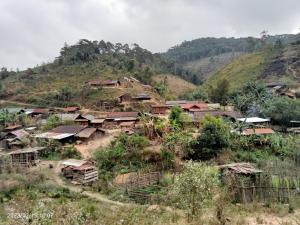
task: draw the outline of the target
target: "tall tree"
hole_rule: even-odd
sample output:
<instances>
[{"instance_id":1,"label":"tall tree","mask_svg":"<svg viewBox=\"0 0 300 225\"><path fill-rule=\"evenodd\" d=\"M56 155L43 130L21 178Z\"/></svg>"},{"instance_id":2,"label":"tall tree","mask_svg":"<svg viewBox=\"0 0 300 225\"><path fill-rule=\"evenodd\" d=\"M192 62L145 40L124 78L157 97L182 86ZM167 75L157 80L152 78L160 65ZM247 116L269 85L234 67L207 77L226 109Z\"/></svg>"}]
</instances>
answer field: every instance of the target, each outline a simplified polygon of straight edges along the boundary
<instances>
[{"instance_id":1,"label":"tall tree","mask_svg":"<svg viewBox=\"0 0 300 225\"><path fill-rule=\"evenodd\" d=\"M230 85L228 80L227 79L223 79L218 82L216 87L212 87L209 92L209 96L211 100L212 101L216 103L220 103L222 105L226 105L228 100L229 94L229 87Z\"/></svg>"}]
</instances>

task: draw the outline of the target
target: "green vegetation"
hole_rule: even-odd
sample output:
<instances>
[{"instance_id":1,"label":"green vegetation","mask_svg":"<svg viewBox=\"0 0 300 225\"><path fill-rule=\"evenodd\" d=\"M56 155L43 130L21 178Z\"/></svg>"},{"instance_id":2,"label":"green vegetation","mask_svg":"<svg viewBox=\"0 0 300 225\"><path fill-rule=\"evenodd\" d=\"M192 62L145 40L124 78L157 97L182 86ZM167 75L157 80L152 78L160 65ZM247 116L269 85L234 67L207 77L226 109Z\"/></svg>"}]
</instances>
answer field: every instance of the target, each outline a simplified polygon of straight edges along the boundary
<instances>
[{"instance_id":1,"label":"green vegetation","mask_svg":"<svg viewBox=\"0 0 300 225\"><path fill-rule=\"evenodd\" d=\"M176 202L178 207L188 210L188 215L194 217L203 214L203 208L210 206L213 200L214 195L217 191L219 182L218 175L218 170L212 166L208 166L199 163L195 163L190 161L186 164L185 169L182 173L177 176L174 183L173 193L174 202Z\"/></svg>"},{"instance_id":2,"label":"green vegetation","mask_svg":"<svg viewBox=\"0 0 300 225\"><path fill-rule=\"evenodd\" d=\"M129 136L125 134L121 134L117 139L113 141L109 147L105 149L100 149L96 151L94 157L97 163L97 165L102 174L108 174L108 176L116 175L120 173L124 173L128 172L135 171L144 167L145 163L142 159L142 151L145 147L149 145L149 141L146 137L136 134Z\"/></svg>"},{"instance_id":3,"label":"green vegetation","mask_svg":"<svg viewBox=\"0 0 300 225\"><path fill-rule=\"evenodd\" d=\"M212 87L216 87L218 83L222 80L227 79L230 84L230 90L233 91L238 89L244 85L248 82L257 80L260 75L265 67L265 56L263 52L256 52L258 53L247 54L240 57L230 64L226 66L221 70L210 77L203 85L208 89L212 86Z\"/></svg>"},{"instance_id":4,"label":"green vegetation","mask_svg":"<svg viewBox=\"0 0 300 225\"><path fill-rule=\"evenodd\" d=\"M267 117L268 117L272 118L273 122L278 124L286 128L290 126L290 121L294 120L299 122L300 118L300 102L295 100L290 99L286 97L275 97L267 101L263 110L263 114Z\"/></svg>"},{"instance_id":5,"label":"green vegetation","mask_svg":"<svg viewBox=\"0 0 300 225\"><path fill-rule=\"evenodd\" d=\"M191 149L189 153L189 157L193 159L209 159L215 157L222 152L225 148L229 147L230 142L229 135L229 126L220 118L210 116L206 116L203 122L203 126L200 131L200 136L195 141L191 143Z\"/></svg>"},{"instance_id":6,"label":"green vegetation","mask_svg":"<svg viewBox=\"0 0 300 225\"><path fill-rule=\"evenodd\" d=\"M219 80L216 87L211 87L209 90L209 98L210 98L212 102L216 102L219 103L224 106L227 104L229 93L230 84L227 79L222 79L224 80Z\"/></svg>"}]
</instances>

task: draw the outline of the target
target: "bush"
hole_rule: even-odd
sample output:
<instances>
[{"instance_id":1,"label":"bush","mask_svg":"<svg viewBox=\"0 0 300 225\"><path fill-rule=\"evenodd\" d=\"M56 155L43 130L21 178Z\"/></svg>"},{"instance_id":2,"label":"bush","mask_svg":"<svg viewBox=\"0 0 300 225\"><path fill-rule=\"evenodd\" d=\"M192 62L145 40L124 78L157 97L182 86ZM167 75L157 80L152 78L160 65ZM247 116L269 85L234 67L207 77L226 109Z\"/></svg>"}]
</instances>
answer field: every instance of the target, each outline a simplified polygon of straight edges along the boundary
<instances>
[{"instance_id":1,"label":"bush","mask_svg":"<svg viewBox=\"0 0 300 225\"><path fill-rule=\"evenodd\" d=\"M200 135L198 139L191 144L191 151L189 154L190 157L194 159L209 159L216 156L225 148L229 146L230 141L229 140L229 128L225 122L221 118L217 118L212 116L205 116L202 129L200 131Z\"/></svg>"},{"instance_id":2,"label":"bush","mask_svg":"<svg viewBox=\"0 0 300 225\"><path fill-rule=\"evenodd\" d=\"M169 151L165 149L162 149L161 151L162 167L164 169L169 169L173 168L174 164L175 155L174 153Z\"/></svg>"},{"instance_id":3,"label":"bush","mask_svg":"<svg viewBox=\"0 0 300 225\"><path fill-rule=\"evenodd\" d=\"M263 114L267 117L270 117L274 123L281 125L286 128L290 125L290 121L293 120L300 120L300 102L295 100L290 99L286 97L276 97L267 101L265 105L263 110Z\"/></svg>"},{"instance_id":4,"label":"bush","mask_svg":"<svg viewBox=\"0 0 300 225\"><path fill-rule=\"evenodd\" d=\"M62 149L61 153L61 157L64 158L73 158L80 159L81 157L81 155L79 151L73 146L69 147L66 147Z\"/></svg>"},{"instance_id":5,"label":"bush","mask_svg":"<svg viewBox=\"0 0 300 225\"><path fill-rule=\"evenodd\" d=\"M182 173L175 177L174 187L172 191L173 197L175 202L181 207L188 210L189 214L193 216L198 215L202 212L203 208L206 207L212 203L213 197L217 190L218 184L219 186L218 172L217 168L210 166L206 166L205 164L197 163L191 161L186 164L186 167Z\"/></svg>"},{"instance_id":6,"label":"bush","mask_svg":"<svg viewBox=\"0 0 300 225\"><path fill-rule=\"evenodd\" d=\"M56 115L52 115L50 116L49 116L44 126L43 125L43 130L46 131L50 130L62 124L62 120L57 116Z\"/></svg>"}]
</instances>

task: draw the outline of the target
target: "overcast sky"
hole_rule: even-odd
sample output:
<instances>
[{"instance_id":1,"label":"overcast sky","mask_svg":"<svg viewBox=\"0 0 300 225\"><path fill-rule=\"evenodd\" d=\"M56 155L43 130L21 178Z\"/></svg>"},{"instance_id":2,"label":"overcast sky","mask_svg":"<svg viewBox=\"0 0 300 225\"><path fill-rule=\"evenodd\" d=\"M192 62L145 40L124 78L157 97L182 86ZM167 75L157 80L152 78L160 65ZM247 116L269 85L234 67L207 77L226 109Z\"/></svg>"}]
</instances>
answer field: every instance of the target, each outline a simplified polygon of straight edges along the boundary
<instances>
[{"instance_id":1,"label":"overcast sky","mask_svg":"<svg viewBox=\"0 0 300 225\"><path fill-rule=\"evenodd\" d=\"M83 38L94 40L104 40L114 42L135 43L154 52L161 52L185 40L191 40L196 38L209 36L220 37L226 37L257 36L264 29L268 30L270 34L293 33L298 33L300 25L300 5L299 0L177 0L0 0L0 65L9 68L18 68L22 69L53 60L57 56L64 43L73 44Z\"/></svg>"}]
</instances>

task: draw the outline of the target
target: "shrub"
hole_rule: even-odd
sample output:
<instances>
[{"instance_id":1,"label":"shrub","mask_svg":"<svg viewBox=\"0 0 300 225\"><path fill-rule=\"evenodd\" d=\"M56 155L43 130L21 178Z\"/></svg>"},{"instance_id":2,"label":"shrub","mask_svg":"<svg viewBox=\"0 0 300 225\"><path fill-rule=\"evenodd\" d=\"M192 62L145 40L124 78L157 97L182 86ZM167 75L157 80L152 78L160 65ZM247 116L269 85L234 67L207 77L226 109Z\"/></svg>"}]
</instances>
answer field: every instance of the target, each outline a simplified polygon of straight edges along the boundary
<instances>
[{"instance_id":1,"label":"shrub","mask_svg":"<svg viewBox=\"0 0 300 225\"><path fill-rule=\"evenodd\" d=\"M200 131L200 135L198 139L191 144L191 149L190 156L194 159L209 159L216 156L225 148L229 146L229 128L225 122L221 118L217 118L212 116L205 116L202 129Z\"/></svg>"},{"instance_id":2,"label":"shrub","mask_svg":"<svg viewBox=\"0 0 300 225\"><path fill-rule=\"evenodd\" d=\"M79 151L73 146L69 147L66 147L62 149L61 153L61 157L64 158L73 158L80 159L81 157L81 155Z\"/></svg>"},{"instance_id":3,"label":"shrub","mask_svg":"<svg viewBox=\"0 0 300 225\"><path fill-rule=\"evenodd\" d=\"M174 153L169 151L165 149L162 149L161 152L162 165L163 169L169 169L173 168L174 164L175 155Z\"/></svg>"},{"instance_id":4,"label":"shrub","mask_svg":"<svg viewBox=\"0 0 300 225\"><path fill-rule=\"evenodd\" d=\"M63 124L62 123L61 119L57 116L56 115L53 115L49 116L44 126L43 125L43 130L46 131L50 130L58 126L59 125Z\"/></svg>"},{"instance_id":5,"label":"shrub","mask_svg":"<svg viewBox=\"0 0 300 225\"><path fill-rule=\"evenodd\" d=\"M193 216L202 212L203 208L211 204L213 199L213 197L217 190L218 184L219 186L218 172L217 168L203 164L190 161L186 165L185 169L182 173L175 177L174 187L172 191L174 200L181 207L188 210L189 214Z\"/></svg>"}]
</instances>

